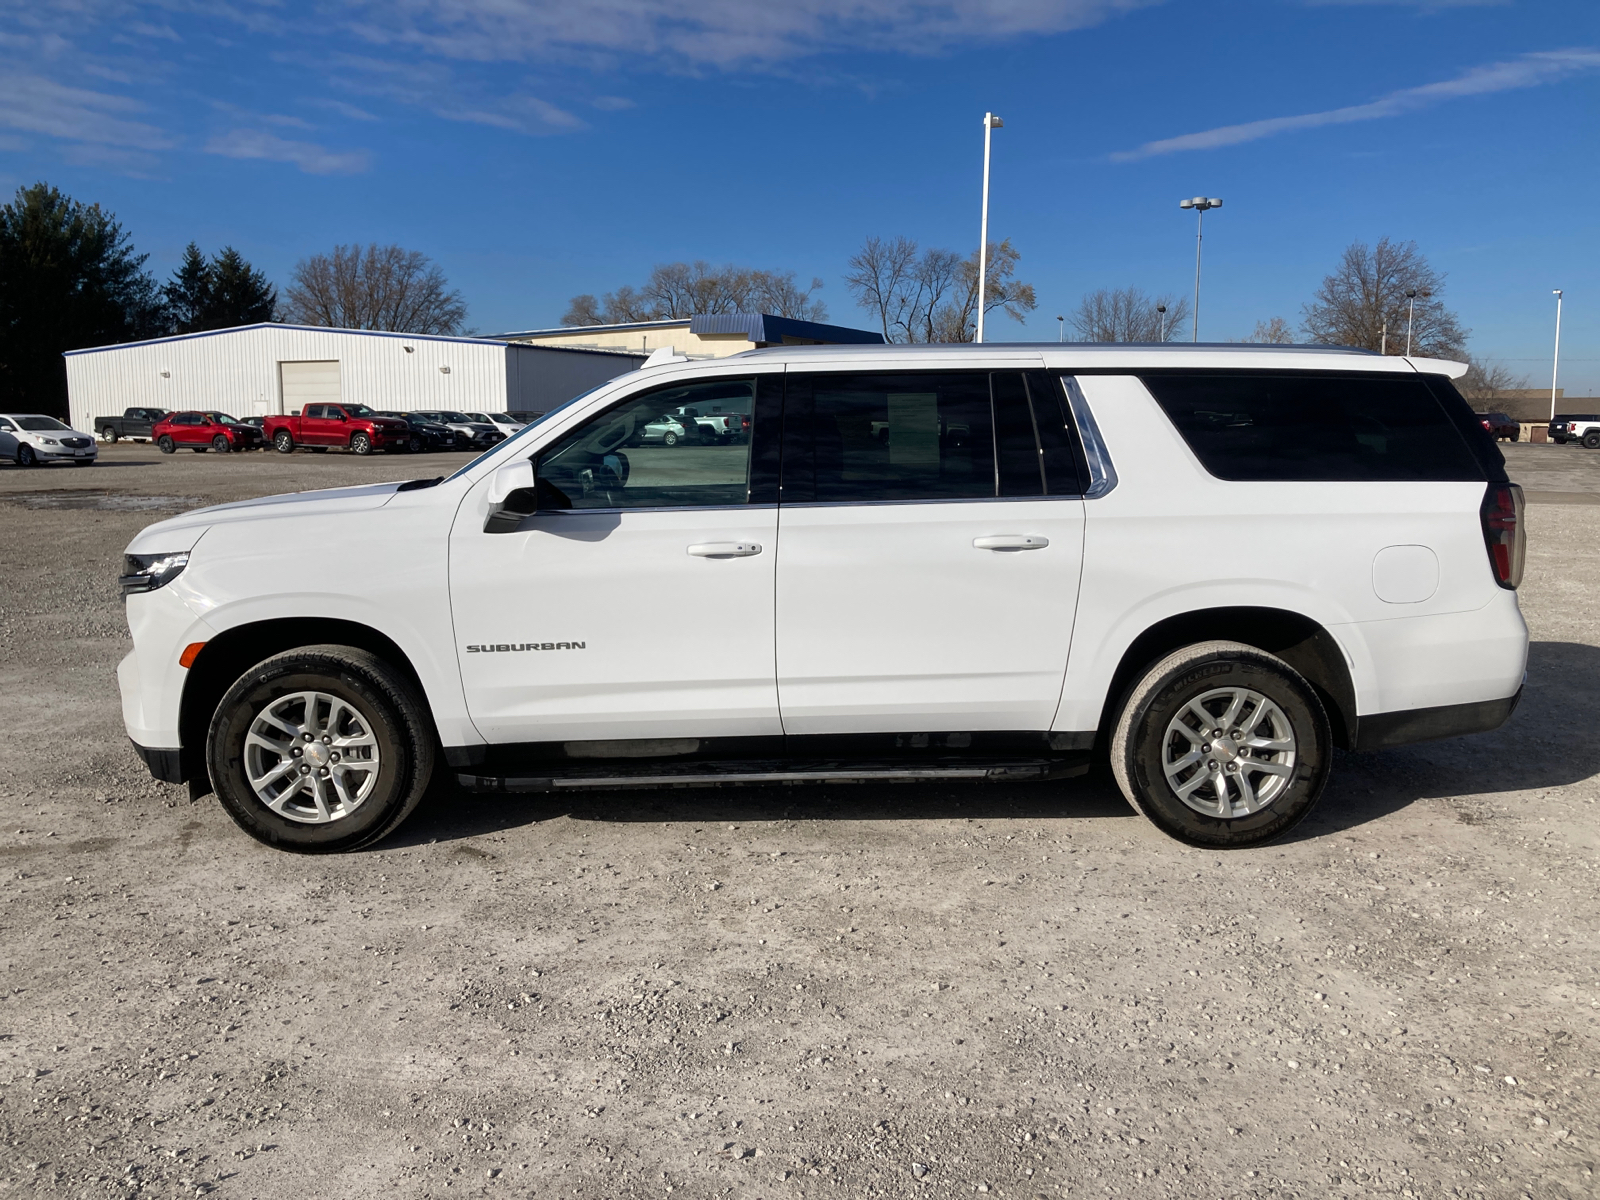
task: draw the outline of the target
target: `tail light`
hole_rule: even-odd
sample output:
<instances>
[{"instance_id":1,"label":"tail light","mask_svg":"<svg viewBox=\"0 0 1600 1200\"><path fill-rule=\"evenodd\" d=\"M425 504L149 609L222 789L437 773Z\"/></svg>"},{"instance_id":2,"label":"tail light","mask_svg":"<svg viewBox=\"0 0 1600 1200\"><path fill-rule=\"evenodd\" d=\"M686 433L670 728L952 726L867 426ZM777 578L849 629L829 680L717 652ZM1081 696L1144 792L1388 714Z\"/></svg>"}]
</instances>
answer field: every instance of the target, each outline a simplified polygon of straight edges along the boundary
<instances>
[{"instance_id":1,"label":"tail light","mask_svg":"<svg viewBox=\"0 0 1600 1200\"><path fill-rule=\"evenodd\" d=\"M1497 583L1503 588L1514 590L1519 586L1523 575L1525 555L1524 499L1522 490L1518 485L1507 483L1490 483L1480 509L1480 518L1491 567Z\"/></svg>"}]
</instances>

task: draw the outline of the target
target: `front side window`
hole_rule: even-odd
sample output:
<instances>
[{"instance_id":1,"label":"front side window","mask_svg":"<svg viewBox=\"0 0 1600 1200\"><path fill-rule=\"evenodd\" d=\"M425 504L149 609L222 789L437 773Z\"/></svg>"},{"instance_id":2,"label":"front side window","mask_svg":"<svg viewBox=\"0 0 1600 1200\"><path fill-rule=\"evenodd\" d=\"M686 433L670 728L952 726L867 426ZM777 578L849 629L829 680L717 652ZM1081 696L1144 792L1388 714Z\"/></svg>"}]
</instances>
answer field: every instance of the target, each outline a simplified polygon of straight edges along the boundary
<instances>
[{"instance_id":1,"label":"front side window","mask_svg":"<svg viewBox=\"0 0 1600 1200\"><path fill-rule=\"evenodd\" d=\"M753 439L730 436L707 419L704 423L687 413L724 400L752 404L758 381L748 378L718 378L659 389L626 399L541 452L536 464L539 509L597 509L679 507L722 507L750 503Z\"/></svg>"},{"instance_id":2,"label":"front side window","mask_svg":"<svg viewBox=\"0 0 1600 1200\"><path fill-rule=\"evenodd\" d=\"M1485 467L1425 380L1419 377L1332 372L1219 371L1151 373L1142 380L1210 475L1229 481L1482 481Z\"/></svg>"}]
</instances>

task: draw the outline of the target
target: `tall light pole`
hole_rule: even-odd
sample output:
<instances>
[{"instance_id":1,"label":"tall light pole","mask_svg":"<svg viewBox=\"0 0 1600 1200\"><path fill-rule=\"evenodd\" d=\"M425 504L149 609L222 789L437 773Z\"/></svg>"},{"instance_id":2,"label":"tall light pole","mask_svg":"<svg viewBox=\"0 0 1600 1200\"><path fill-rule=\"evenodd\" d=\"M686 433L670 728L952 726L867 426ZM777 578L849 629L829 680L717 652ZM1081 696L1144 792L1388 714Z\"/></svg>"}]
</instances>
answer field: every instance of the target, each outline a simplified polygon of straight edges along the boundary
<instances>
[{"instance_id":1,"label":"tall light pole","mask_svg":"<svg viewBox=\"0 0 1600 1200\"><path fill-rule=\"evenodd\" d=\"M1415 299L1418 294L1417 288L1410 288L1404 293L1408 300L1408 315L1406 349L1406 357L1410 357L1412 353L1412 336L1414 320L1414 309Z\"/></svg>"},{"instance_id":2,"label":"tall light pole","mask_svg":"<svg viewBox=\"0 0 1600 1200\"><path fill-rule=\"evenodd\" d=\"M1553 293L1557 300L1557 308L1555 330L1555 340L1553 361L1550 418L1553 422L1556 414L1556 385L1558 376L1559 362L1560 327L1563 292L1559 289L1554 289Z\"/></svg>"},{"instance_id":3,"label":"tall light pole","mask_svg":"<svg viewBox=\"0 0 1600 1200\"><path fill-rule=\"evenodd\" d=\"M1166 339L1165 315L1167 311L1167 307L1163 304L1158 304L1156 309L1158 313L1159 341L1164 344Z\"/></svg>"},{"instance_id":4,"label":"tall light pole","mask_svg":"<svg viewBox=\"0 0 1600 1200\"><path fill-rule=\"evenodd\" d=\"M1193 209L1197 211L1197 239L1194 310L1193 325L1193 341L1198 343L1198 326L1201 268L1201 250L1203 238L1203 212L1222 206L1223 201L1219 198L1195 197L1180 201L1180 209Z\"/></svg>"},{"instance_id":5,"label":"tall light pole","mask_svg":"<svg viewBox=\"0 0 1600 1200\"><path fill-rule=\"evenodd\" d=\"M976 343L984 342L984 321L986 296L987 240L991 138L993 129L1003 127L1003 120L991 113L986 112L983 119L984 131L984 152L981 225L980 240L980 265L977 296Z\"/></svg>"},{"instance_id":6,"label":"tall light pole","mask_svg":"<svg viewBox=\"0 0 1600 1200\"><path fill-rule=\"evenodd\" d=\"M1058 328L1058 342L1064 343L1064 316L1057 314Z\"/></svg>"}]
</instances>

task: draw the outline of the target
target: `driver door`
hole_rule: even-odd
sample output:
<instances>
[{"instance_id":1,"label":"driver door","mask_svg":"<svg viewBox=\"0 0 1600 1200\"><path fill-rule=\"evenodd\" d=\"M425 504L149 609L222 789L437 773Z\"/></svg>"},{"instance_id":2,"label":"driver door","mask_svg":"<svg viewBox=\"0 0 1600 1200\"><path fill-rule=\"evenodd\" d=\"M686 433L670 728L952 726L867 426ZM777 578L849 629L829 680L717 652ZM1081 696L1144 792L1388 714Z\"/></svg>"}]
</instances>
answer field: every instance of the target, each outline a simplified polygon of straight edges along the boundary
<instances>
[{"instance_id":1,"label":"driver door","mask_svg":"<svg viewBox=\"0 0 1600 1200\"><path fill-rule=\"evenodd\" d=\"M783 376L744 369L633 394L537 452L537 509L516 522L487 524L487 478L464 501L451 536L450 583L459 661L470 716L490 744L779 735L774 630L778 421ZM722 397L749 401L760 395L757 411L771 414L749 445L667 445L645 438L645 426L682 404Z\"/></svg>"}]
</instances>

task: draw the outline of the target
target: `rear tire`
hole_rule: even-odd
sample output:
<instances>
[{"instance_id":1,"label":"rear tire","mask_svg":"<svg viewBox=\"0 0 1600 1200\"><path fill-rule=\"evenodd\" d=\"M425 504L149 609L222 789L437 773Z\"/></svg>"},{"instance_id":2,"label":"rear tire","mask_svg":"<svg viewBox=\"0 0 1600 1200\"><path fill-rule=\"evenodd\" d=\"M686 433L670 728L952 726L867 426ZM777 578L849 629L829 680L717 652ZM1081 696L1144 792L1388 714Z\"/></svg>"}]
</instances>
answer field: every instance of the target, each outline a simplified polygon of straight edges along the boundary
<instances>
[{"instance_id":1,"label":"rear tire","mask_svg":"<svg viewBox=\"0 0 1600 1200\"><path fill-rule=\"evenodd\" d=\"M160 451L164 454L174 454L176 449L176 444L173 438L169 435L162 435L157 441L157 445Z\"/></svg>"},{"instance_id":2,"label":"rear tire","mask_svg":"<svg viewBox=\"0 0 1600 1200\"><path fill-rule=\"evenodd\" d=\"M118 432L113 428L109 426L102 429L101 434L102 440L108 444L115 444L118 440Z\"/></svg>"},{"instance_id":3,"label":"rear tire","mask_svg":"<svg viewBox=\"0 0 1600 1200\"><path fill-rule=\"evenodd\" d=\"M293 452L295 448L294 439L287 429L276 431L273 440L273 447L278 453L288 454Z\"/></svg>"},{"instance_id":4,"label":"rear tire","mask_svg":"<svg viewBox=\"0 0 1600 1200\"><path fill-rule=\"evenodd\" d=\"M253 838L276 848L297 853L332 853L352 850L384 838L414 810L428 788L436 760L436 736L423 704L396 671L372 653L336 644L302 647L270 657L240 676L220 701L211 722L205 750L212 784L228 815ZM325 767L313 766L313 755L326 759L343 744L347 748L344 766L335 758ZM315 715L299 697L314 697ZM363 760L378 764L370 773L360 765ZM303 732L286 735L284 725ZM358 748L370 757L357 759Z\"/></svg>"},{"instance_id":5,"label":"rear tire","mask_svg":"<svg viewBox=\"0 0 1600 1200\"><path fill-rule=\"evenodd\" d=\"M1332 734L1324 707L1311 685L1280 658L1237 642L1213 641L1184 647L1151 666L1126 697L1113 728L1110 752L1113 775L1130 803L1164 832L1190 844L1219 848L1254 846L1283 835L1311 811L1325 788L1331 761ZM1198 714L1205 713L1216 726L1207 730Z\"/></svg>"},{"instance_id":6,"label":"rear tire","mask_svg":"<svg viewBox=\"0 0 1600 1200\"><path fill-rule=\"evenodd\" d=\"M663 444L669 448L678 444L679 439L677 435L669 430L663 436Z\"/></svg>"},{"instance_id":7,"label":"rear tire","mask_svg":"<svg viewBox=\"0 0 1600 1200\"><path fill-rule=\"evenodd\" d=\"M1581 442L1584 448L1589 449L1600 449L1600 430L1591 430L1584 435Z\"/></svg>"}]
</instances>

